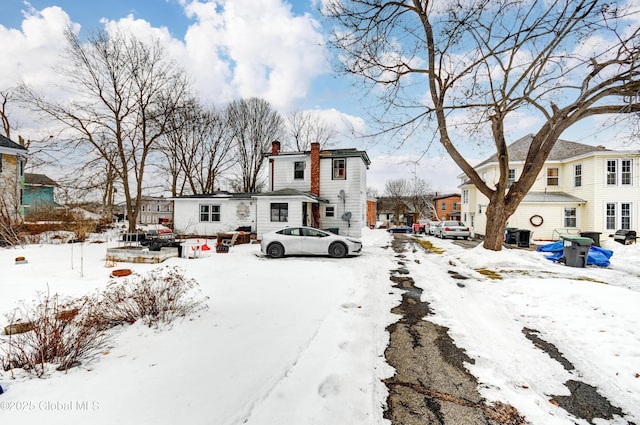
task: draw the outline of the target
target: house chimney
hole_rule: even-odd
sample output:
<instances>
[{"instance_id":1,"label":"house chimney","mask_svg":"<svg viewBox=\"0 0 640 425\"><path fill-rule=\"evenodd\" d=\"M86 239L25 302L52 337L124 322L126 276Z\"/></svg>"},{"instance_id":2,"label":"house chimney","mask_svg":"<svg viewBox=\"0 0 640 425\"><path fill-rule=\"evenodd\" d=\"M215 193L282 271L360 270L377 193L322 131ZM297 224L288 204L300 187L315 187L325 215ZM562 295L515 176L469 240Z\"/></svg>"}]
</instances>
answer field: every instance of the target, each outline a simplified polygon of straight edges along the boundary
<instances>
[{"instance_id":1,"label":"house chimney","mask_svg":"<svg viewBox=\"0 0 640 425\"><path fill-rule=\"evenodd\" d=\"M272 155L278 155L280 150L280 148L281 146L279 141L276 140L272 142Z\"/></svg>"},{"instance_id":2,"label":"house chimney","mask_svg":"<svg viewBox=\"0 0 640 425\"><path fill-rule=\"evenodd\" d=\"M320 154L319 156L320 144L317 142L313 142L311 145L311 193L317 196L321 195L320 194Z\"/></svg>"}]
</instances>

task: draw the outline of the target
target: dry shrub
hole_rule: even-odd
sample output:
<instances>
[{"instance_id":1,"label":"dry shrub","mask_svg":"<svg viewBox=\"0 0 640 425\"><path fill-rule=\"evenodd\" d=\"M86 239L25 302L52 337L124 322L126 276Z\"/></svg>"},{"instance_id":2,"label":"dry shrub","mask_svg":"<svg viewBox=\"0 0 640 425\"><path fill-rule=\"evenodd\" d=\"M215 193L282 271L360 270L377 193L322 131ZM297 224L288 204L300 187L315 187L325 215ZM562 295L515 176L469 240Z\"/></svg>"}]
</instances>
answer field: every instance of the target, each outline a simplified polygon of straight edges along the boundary
<instances>
[{"instance_id":1,"label":"dry shrub","mask_svg":"<svg viewBox=\"0 0 640 425\"><path fill-rule=\"evenodd\" d=\"M112 281L101 295L102 314L109 324L132 323L140 319L148 326L172 322L175 318L194 313L206 308L206 298L201 296L196 280L186 278L182 272L176 267L171 268L167 267L152 270L146 276L132 275L126 278Z\"/></svg>"},{"instance_id":2,"label":"dry shrub","mask_svg":"<svg viewBox=\"0 0 640 425\"><path fill-rule=\"evenodd\" d=\"M39 293L34 305L23 304L6 317L11 324L28 324L23 333L14 333L0 338L0 366L5 371L21 368L41 376L45 374L48 364L58 365L58 370L65 370L90 359L102 350L110 338L109 328L142 320L147 326L154 326L160 323L170 323L175 319L207 308L206 297L202 297L197 289L198 283L193 279L187 279L178 268L154 269L145 276L132 275L125 279L111 281L105 290L95 295L63 300L59 296Z\"/></svg>"},{"instance_id":3,"label":"dry shrub","mask_svg":"<svg viewBox=\"0 0 640 425\"><path fill-rule=\"evenodd\" d=\"M21 368L41 376L46 372L46 363L58 365L58 369L65 370L89 359L101 350L109 338L100 316L96 297L87 296L80 298L63 300L57 294L39 293L35 303L31 306L24 303L7 317L11 323L30 323L29 331L8 336L0 341L0 365L5 371L16 368Z\"/></svg>"}]
</instances>

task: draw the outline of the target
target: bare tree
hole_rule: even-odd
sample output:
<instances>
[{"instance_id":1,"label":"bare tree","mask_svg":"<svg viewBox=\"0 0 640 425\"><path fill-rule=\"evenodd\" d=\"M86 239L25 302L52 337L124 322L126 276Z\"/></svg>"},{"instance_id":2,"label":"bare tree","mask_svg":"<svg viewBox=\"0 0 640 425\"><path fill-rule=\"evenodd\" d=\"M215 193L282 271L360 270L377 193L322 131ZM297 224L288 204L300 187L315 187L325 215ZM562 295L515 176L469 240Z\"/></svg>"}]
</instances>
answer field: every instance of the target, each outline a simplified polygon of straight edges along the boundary
<instances>
[{"instance_id":1,"label":"bare tree","mask_svg":"<svg viewBox=\"0 0 640 425\"><path fill-rule=\"evenodd\" d=\"M409 183L408 203L419 216L418 218L423 218L434 219L433 214L433 202L434 194L429 184L423 179L415 176Z\"/></svg>"},{"instance_id":2,"label":"bare tree","mask_svg":"<svg viewBox=\"0 0 640 425\"><path fill-rule=\"evenodd\" d=\"M325 148L329 146L332 139L335 138L338 132L334 126L324 121L317 115L310 111L296 110L290 112L286 117L286 124L288 135L291 139L294 145L294 149L300 152L309 150L312 142L320 143L321 148Z\"/></svg>"},{"instance_id":3,"label":"bare tree","mask_svg":"<svg viewBox=\"0 0 640 425\"><path fill-rule=\"evenodd\" d=\"M265 183L261 175L261 170L264 159L264 154L270 150L271 144L274 140L278 140L283 133L283 120L267 101L257 98L251 98L233 101L227 108L228 124L232 132L234 150L238 168L238 176L239 182L234 189L245 192L256 192L261 190Z\"/></svg>"},{"instance_id":4,"label":"bare tree","mask_svg":"<svg viewBox=\"0 0 640 425\"><path fill-rule=\"evenodd\" d=\"M212 107L206 108L193 99L177 112L171 119L170 123L171 131L167 133L163 139L162 151L166 158L164 169L171 175L171 195L198 194L212 193L219 187L221 175L235 164L231 159L231 148L232 140L230 128L227 124L225 112Z\"/></svg>"},{"instance_id":5,"label":"bare tree","mask_svg":"<svg viewBox=\"0 0 640 425\"><path fill-rule=\"evenodd\" d=\"M345 72L358 76L365 84L379 89L383 106L380 121L383 131L410 133L435 127L440 143L473 184L489 199L484 247L493 250L501 250L505 224L532 186L552 148L563 132L578 122L594 115L627 114L637 121L640 87L640 31L630 9L600 0L560 0L524 2L507 0L475 0L452 2L425 0L390 1L380 0L338 0L329 2L323 13L336 23L333 42L345 59L342 63ZM499 164L500 176L495 185L485 183L459 150L470 138L452 135L458 123L466 121L470 130L492 135ZM538 117L543 124L535 133L519 179L510 186L505 121L518 112Z\"/></svg>"},{"instance_id":6,"label":"bare tree","mask_svg":"<svg viewBox=\"0 0 640 425\"><path fill-rule=\"evenodd\" d=\"M157 40L146 43L129 34L119 32L110 36L104 31L91 35L85 45L71 31L67 31L68 46L67 51L68 67L61 70L61 74L69 83L67 90L71 94L69 102L63 103L47 99L24 84L21 89L24 97L32 107L65 125L69 136L79 151L94 155L106 163L105 169L116 174L126 202L126 214L129 219L129 230L133 232L140 207L145 172L150 154L155 151L159 140L167 132L168 120L181 105L188 93L188 84L183 70L169 59ZM105 180L105 193L109 193L114 181L110 178Z\"/></svg>"},{"instance_id":7,"label":"bare tree","mask_svg":"<svg viewBox=\"0 0 640 425\"><path fill-rule=\"evenodd\" d=\"M405 179L388 180L385 185L385 195L394 214L395 223L396 225L400 224L400 216L402 216L407 207L407 200L410 194L411 186L409 181Z\"/></svg>"},{"instance_id":8,"label":"bare tree","mask_svg":"<svg viewBox=\"0 0 640 425\"><path fill-rule=\"evenodd\" d=\"M12 99L14 90L13 89L9 89L4 91L0 91L0 120L2 123L4 134L7 138L11 139L11 128L9 120L8 103Z\"/></svg>"}]
</instances>

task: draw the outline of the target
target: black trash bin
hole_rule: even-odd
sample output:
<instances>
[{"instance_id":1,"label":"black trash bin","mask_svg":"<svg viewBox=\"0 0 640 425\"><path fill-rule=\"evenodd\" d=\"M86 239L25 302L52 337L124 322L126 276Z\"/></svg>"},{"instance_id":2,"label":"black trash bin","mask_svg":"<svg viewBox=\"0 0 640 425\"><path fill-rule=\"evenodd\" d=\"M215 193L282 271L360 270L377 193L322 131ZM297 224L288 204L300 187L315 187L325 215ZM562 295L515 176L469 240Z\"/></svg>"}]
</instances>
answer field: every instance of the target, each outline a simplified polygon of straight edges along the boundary
<instances>
[{"instance_id":1,"label":"black trash bin","mask_svg":"<svg viewBox=\"0 0 640 425\"><path fill-rule=\"evenodd\" d=\"M586 267L587 263L588 253L594 241L590 238L584 237L561 236L564 241L564 247L563 252L566 266L575 267Z\"/></svg>"},{"instance_id":2,"label":"black trash bin","mask_svg":"<svg viewBox=\"0 0 640 425\"><path fill-rule=\"evenodd\" d=\"M518 229L517 234L517 245L518 247L522 247L529 248L530 246L530 237L531 231L526 229Z\"/></svg>"},{"instance_id":3,"label":"black trash bin","mask_svg":"<svg viewBox=\"0 0 640 425\"><path fill-rule=\"evenodd\" d=\"M505 243L510 244L517 244L518 240L518 234L519 230L520 229L507 227L506 229L505 227Z\"/></svg>"},{"instance_id":4,"label":"black trash bin","mask_svg":"<svg viewBox=\"0 0 640 425\"><path fill-rule=\"evenodd\" d=\"M596 232L589 231L585 232L581 232L579 236L589 238L593 240L593 246L601 247L600 246L600 238L601 232Z\"/></svg>"}]
</instances>

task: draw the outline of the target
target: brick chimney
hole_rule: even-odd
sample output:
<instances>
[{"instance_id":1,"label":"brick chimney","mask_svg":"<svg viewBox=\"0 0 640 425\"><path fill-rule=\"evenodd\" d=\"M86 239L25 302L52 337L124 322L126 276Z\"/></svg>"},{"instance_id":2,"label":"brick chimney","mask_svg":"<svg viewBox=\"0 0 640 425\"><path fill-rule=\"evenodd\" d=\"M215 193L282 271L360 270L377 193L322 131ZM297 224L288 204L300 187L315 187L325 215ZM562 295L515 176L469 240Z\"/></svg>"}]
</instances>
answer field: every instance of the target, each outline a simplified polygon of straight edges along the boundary
<instances>
[{"instance_id":1,"label":"brick chimney","mask_svg":"<svg viewBox=\"0 0 640 425\"><path fill-rule=\"evenodd\" d=\"M276 140L272 142L272 155L278 155L280 150L281 146L279 141Z\"/></svg>"},{"instance_id":2,"label":"brick chimney","mask_svg":"<svg viewBox=\"0 0 640 425\"><path fill-rule=\"evenodd\" d=\"M312 142L311 145L311 186L310 190L313 195L320 196L320 153L319 155L320 148L320 144L317 142Z\"/></svg>"}]
</instances>

